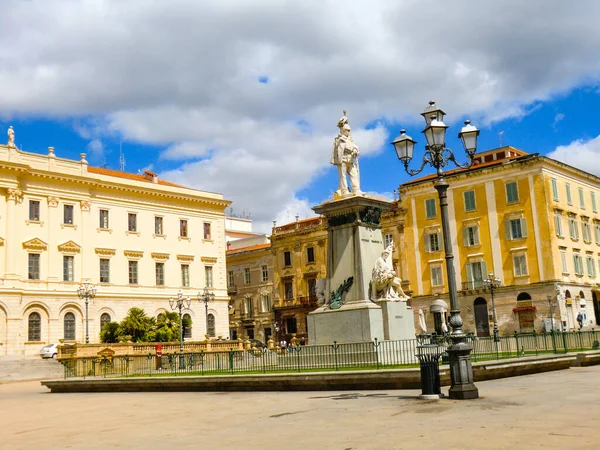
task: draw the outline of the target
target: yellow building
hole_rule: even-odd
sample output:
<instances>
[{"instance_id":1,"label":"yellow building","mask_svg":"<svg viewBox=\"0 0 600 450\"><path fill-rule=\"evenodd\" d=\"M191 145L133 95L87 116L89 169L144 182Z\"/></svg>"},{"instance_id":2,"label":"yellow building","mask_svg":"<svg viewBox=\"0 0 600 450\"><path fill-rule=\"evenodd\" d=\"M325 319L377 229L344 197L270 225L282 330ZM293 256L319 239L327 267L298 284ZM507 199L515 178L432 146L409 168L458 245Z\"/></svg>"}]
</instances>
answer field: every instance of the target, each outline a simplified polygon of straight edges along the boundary
<instances>
[{"instance_id":1,"label":"yellow building","mask_svg":"<svg viewBox=\"0 0 600 450\"><path fill-rule=\"evenodd\" d=\"M512 147L504 147L477 154L473 168L447 171L451 246L453 250L456 276L465 330L481 335L489 335L492 328L492 306L490 294L484 288L483 281L491 271L502 283L494 297L500 333L539 331L551 327L550 318L556 318L555 328L575 329L577 314L583 314L585 326L600 324L600 310L596 291L600 277L600 179L584 171L536 154L528 154ZM448 301L445 264L438 196L433 186L435 179L434 175L407 182L400 186L400 208L406 211L404 218L404 242L398 250L407 257L401 260L402 272L408 279L413 295L412 305L416 313L421 308L425 309L429 329L440 332Z\"/></svg>"},{"instance_id":2,"label":"yellow building","mask_svg":"<svg viewBox=\"0 0 600 450\"><path fill-rule=\"evenodd\" d=\"M299 338L307 338L307 314L317 308L316 281L320 278L325 278L326 274L327 231L326 222L322 217L296 221L296 222L273 228L271 238L271 248L274 259L274 308L277 338L280 342L283 338L289 342L291 335L295 334Z\"/></svg>"},{"instance_id":3,"label":"yellow building","mask_svg":"<svg viewBox=\"0 0 600 450\"><path fill-rule=\"evenodd\" d=\"M185 330L188 338L203 339L205 334L228 336L228 301L225 278L225 208L230 204L222 195L191 189L161 180L152 171L137 175L89 166L84 154L76 161L59 158L51 147L46 155L23 152L13 146L0 146L0 354L37 354L43 344L59 342L84 342L86 319L91 343L98 342L102 323L123 320L131 306L142 307L150 317L170 309L168 300L179 292L194 299L206 285L217 297L210 305L207 318L202 304L196 300L185 312L192 320L192 329ZM77 291L80 281L88 281L97 287L96 298L90 302L87 316L84 302L78 297Z\"/></svg>"},{"instance_id":4,"label":"yellow building","mask_svg":"<svg viewBox=\"0 0 600 450\"><path fill-rule=\"evenodd\" d=\"M228 292L230 299L230 314L229 319L231 339L246 338L259 340L265 344L273 334L274 330L273 295L273 256L271 252L271 246L266 237L263 242L237 248L232 248L227 251L227 272Z\"/></svg>"}]
</instances>

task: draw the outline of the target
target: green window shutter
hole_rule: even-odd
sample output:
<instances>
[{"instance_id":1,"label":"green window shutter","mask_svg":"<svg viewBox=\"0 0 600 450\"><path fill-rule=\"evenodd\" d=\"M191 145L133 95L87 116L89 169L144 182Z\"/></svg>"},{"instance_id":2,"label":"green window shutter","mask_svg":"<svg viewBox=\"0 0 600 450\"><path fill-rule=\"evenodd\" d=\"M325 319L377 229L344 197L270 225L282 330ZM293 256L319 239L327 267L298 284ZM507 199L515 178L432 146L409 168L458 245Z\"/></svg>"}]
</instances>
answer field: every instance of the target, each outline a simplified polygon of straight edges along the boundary
<instances>
[{"instance_id":1,"label":"green window shutter","mask_svg":"<svg viewBox=\"0 0 600 450\"><path fill-rule=\"evenodd\" d=\"M595 192L591 192L591 197L592 209L595 214L597 212L596 199Z\"/></svg>"},{"instance_id":2,"label":"green window shutter","mask_svg":"<svg viewBox=\"0 0 600 450\"><path fill-rule=\"evenodd\" d=\"M467 281L468 281L470 289L472 287L473 277L473 270L472 265L471 263L467 263L466 266Z\"/></svg>"},{"instance_id":3,"label":"green window shutter","mask_svg":"<svg viewBox=\"0 0 600 450\"><path fill-rule=\"evenodd\" d=\"M564 186L566 187L566 191L567 201L570 206L572 203L571 191L569 183Z\"/></svg>"},{"instance_id":4,"label":"green window shutter","mask_svg":"<svg viewBox=\"0 0 600 450\"><path fill-rule=\"evenodd\" d=\"M431 251L430 242L430 238L428 233L427 233L423 236L425 236L425 240L424 238L425 244L425 251L426 253L430 253Z\"/></svg>"},{"instance_id":5,"label":"green window shutter","mask_svg":"<svg viewBox=\"0 0 600 450\"><path fill-rule=\"evenodd\" d=\"M482 275L482 279L486 279L488 274L487 269L487 265L485 261L482 261L481 264Z\"/></svg>"},{"instance_id":6,"label":"green window shutter","mask_svg":"<svg viewBox=\"0 0 600 450\"><path fill-rule=\"evenodd\" d=\"M463 228L463 235L464 245L465 247L469 247L469 231L468 233L469 228L465 226Z\"/></svg>"},{"instance_id":7,"label":"green window shutter","mask_svg":"<svg viewBox=\"0 0 600 450\"><path fill-rule=\"evenodd\" d=\"M474 229L474 243L475 245L479 245L480 244L479 235L479 226L475 226Z\"/></svg>"},{"instance_id":8,"label":"green window shutter","mask_svg":"<svg viewBox=\"0 0 600 450\"><path fill-rule=\"evenodd\" d=\"M522 237L524 238L527 237L527 227L526 220L525 218L521 218L520 221Z\"/></svg>"},{"instance_id":9,"label":"green window shutter","mask_svg":"<svg viewBox=\"0 0 600 450\"><path fill-rule=\"evenodd\" d=\"M557 201L559 200L558 188L557 184L557 180L553 179L551 181L552 187L553 199Z\"/></svg>"},{"instance_id":10,"label":"green window shutter","mask_svg":"<svg viewBox=\"0 0 600 450\"><path fill-rule=\"evenodd\" d=\"M511 225L510 220L505 220L505 225L506 239L508 240L512 240L511 227Z\"/></svg>"}]
</instances>

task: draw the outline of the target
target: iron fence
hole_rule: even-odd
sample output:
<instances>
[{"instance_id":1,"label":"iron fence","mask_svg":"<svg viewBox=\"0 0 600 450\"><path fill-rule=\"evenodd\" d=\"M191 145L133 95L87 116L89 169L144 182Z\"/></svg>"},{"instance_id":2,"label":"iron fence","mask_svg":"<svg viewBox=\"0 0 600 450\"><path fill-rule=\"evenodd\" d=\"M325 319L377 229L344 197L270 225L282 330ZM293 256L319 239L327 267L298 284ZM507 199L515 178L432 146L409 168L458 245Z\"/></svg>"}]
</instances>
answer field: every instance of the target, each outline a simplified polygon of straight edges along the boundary
<instances>
[{"instance_id":1,"label":"iron fence","mask_svg":"<svg viewBox=\"0 0 600 450\"><path fill-rule=\"evenodd\" d=\"M60 361L64 366L64 377L110 377L185 375L251 374L286 372L293 372L414 367L418 366L417 348L424 340L422 336L417 339L342 344L299 346L286 349L262 349L242 350L233 347L227 351L175 353L158 356L152 353L146 355L104 356L100 357L66 358ZM599 331L586 331L519 334L500 336L497 341L492 337L468 336L473 347L472 361L515 358L546 353L562 353L598 349ZM444 354L450 343L447 336L428 336L428 342L440 344L441 362L448 362Z\"/></svg>"}]
</instances>

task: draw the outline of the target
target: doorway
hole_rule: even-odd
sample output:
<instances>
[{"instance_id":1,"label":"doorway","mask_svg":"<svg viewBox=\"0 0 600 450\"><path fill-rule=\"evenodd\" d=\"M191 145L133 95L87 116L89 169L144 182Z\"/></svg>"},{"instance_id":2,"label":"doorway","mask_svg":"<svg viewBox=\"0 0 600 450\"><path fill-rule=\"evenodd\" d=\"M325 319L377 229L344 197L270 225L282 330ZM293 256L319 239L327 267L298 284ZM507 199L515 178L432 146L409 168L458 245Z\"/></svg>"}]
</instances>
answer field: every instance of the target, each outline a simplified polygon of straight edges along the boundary
<instances>
[{"instance_id":1,"label":"doorway","mask_svg":"<svg viewBox=\"0 0 600 450\"><path fill-rule=\"evenodd\" d=\"M592 296L594 312L595 317L596 325L600 325L600 303L598 299L597 295L595 291L592 291Z\"/></svg>"},{"instance_id":2,"label":"doorway","mask_svg":"<svg viewBox=\"0 0 600 450\"><path fill-rule=\"evenodd\" d=\"M480 297L474 300L474 310L476 330L476 334L483 337L490 336L489 319L487 304L487 302L484 298Z\"/></svg>"}]
</instances>

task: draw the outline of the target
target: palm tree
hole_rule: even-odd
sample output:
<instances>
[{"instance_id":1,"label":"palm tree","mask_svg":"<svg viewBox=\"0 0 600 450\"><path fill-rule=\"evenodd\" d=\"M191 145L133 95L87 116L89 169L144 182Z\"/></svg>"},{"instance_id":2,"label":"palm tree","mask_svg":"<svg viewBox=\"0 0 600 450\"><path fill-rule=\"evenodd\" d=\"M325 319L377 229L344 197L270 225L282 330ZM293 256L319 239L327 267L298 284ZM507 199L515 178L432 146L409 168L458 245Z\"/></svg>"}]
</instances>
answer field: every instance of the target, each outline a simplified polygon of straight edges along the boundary
<instances>
[{"instance_id":1,"label":"palm tree","mask_svg":"<svg viewBox=\"0 0 600 450\"><path fill-rule=\"evenodd\" d=\"M119 342L119 324L116 322L108 322L103 325L100 335L100 339L102 343L115 343Z\"/></svg>"},{"instance_id":2,"label":"palm tree","mask_svg":"<svg viewBox=\"0 0 600 450\"><path fill-rule=\"evenodd\" d=\"M173 342L179 340L179 314L176 312L165 312L158 315L155 326L153 330L153 340L159 342Z\"/></svg>"},{"instance_id":3,"label":"palm tree","mask_svg":"<svg viewBox=\"0 0 600 450\"><path fill-rule=\"evenodd\" d=\"M134 342L148 342L148 334L153 326L154 320L146 315L143 309L135 307L132 307L128 312L127 316L122 321L119 326L119 334L131 336L131 340Z\"/></svg>"}]
</instances>

